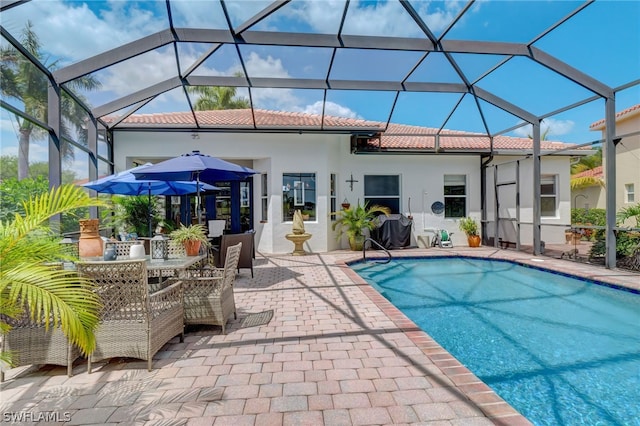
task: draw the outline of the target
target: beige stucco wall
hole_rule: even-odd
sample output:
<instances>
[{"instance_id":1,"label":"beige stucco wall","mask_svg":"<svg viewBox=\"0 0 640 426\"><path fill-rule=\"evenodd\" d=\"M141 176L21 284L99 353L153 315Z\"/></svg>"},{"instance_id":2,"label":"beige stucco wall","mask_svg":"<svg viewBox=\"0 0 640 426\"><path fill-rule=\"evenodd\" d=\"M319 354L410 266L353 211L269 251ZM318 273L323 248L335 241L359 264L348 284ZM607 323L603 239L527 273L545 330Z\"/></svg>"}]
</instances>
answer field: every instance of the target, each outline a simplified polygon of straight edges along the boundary
<instances>
[{"instance_id":1,"label":"beige stucco wall","mask_svg":"<svg viewBox=\"0 0 640 426\"><path fill-rule=\"evenodd\" d=\"M616 135L622 136L627 135L632 135L624 137L616 147L616 211L640 203L640 134L632 134L640 131L640 110L636 110L616 120ZM627 202L627 196L625 192L625 184L633 184L635 192L635 200L632 202ZM606 161L603 161L603 170L606 179ZM607 152L603 148L603 158L606 158ZM604 127L602 129L602 138L605 138ZM630 221L623 225L631 226Z\"/></svg>"},{"instance_id":2,"label":"beige stucco wall","mask_svg":"<svg viewBox=\"0 0 640 426\"><path fill-rule=\"evenodd\" d=\"M317 220L305 222L306 231L313 234L306 247L309 251L320 252L347 247L346 241L338 241L331 228L330 211L330 173L337 174L337 205L346 197L352 204L364 201L364 175L399 175L401 184L401 213L409 214L409 202L414 220L412 243L417 244L421 236L432 236L434 230L443 228L453 232L454 245L466 245L466 237L458 228L458 221L432 213L430 207L434 201L443 201L444 174L462 174L466 176L468 214L479 220L481 216L480 177L480 157L475 155L355 155L351 154L349 136L328 134L284 134L200 133L197 140L189 133L116 132L114 136L115 165L120 170L132 167L134 160L155 162L195 150L227 160L241 163L268 175L269 197L268 221L261 223L260 175L254 176L254 225L258 250L264 253L290 253L294 245L283 237L291 231L291 222L282 222L282 174L289 172L316 173ZM548 222L569 224L568 157L545 158L542 163L543 172L560 175L560 197L558 217ZM522 185L523 220L530 220L532 185ZM356 181L352 190L346 181L352 175ZM532 174L530 166L523 166L527 174ZM546 241L553 240L551 232Z\"/></svg>"}]
</instances>

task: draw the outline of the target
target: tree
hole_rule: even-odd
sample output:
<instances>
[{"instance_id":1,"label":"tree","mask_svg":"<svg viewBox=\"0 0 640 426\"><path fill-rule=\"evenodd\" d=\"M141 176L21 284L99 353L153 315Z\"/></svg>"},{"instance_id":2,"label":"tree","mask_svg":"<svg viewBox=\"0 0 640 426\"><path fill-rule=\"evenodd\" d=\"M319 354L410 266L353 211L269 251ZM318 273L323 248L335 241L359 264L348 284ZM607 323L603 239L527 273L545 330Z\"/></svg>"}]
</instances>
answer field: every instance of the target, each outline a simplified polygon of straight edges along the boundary
<instances>
[{"instance_id":1,"label":"tree","mask_svg":"<svg viewBox=\"0 0 640 426\"><path fill-rule=\"evenodd\" d=\"M544 141L548 140L548 136L550 131L550 127L547 127L541 134L540 140L543 141ZM529 134L526 136L530 139L533 139L533 135Z\"/></svg>"},{"instance_id":2,"label":"tree","mask_svg":"<svg viewBox=\"0 0 640 426\"><path fill-rule=\"evenodd\" d=\"M237 92L237 87L203 86L189 86L188 91L193 94L200 95L194 105L195 110L199 111L212 110L245 109L250 107L250 103L248 99L244 98L236 98ZM235 76L242 76L242 74L235 73Z\"/></svg>"},{"instance_id":3,"label":"tree","mask_svg":"<svg viewBox=\"0 0 640 426\"><path fill-rule=\"evenodd\" d=\"M0 220L0 257L2 261L0 269L0 331L5 334L11 330L6 318L20 318L26 311L33 322L44 323L47 327L60 326L63 333L85 353L90 353L95 346L94 331L98 323L98 314L100 306L99 298L92 290L90 282L64 270L51 267L49 263L69 258L58 238L51 234L48 224L48 219L57 214L70 213L79 208L102 205L102 201L91 197L81 188L69 184L52 189L47 193L32 198L24 204L24 214L17 213L11 220ZM0 360L11 363L11 353L0 353Z\"/></svg>"},{"instance_id":4,"label":"tree","mask_svg":"<svg viewBox=\"0 0 640 426\"><path fill-rule=\"evenodd\" d=\"M597 152L591 155L582 157L575 163L571 165L571 173L570 186L572 190L575 190L598 185L604 187L604 182L600 177L589 176L575 177L579 174L589 170L592 170L602 165L602 148L600 147Z\"/></svg>"},{"instance_id":5,"label":"tree","mask_svg":"<svg viewBox=\"0 0 640 426\"><path fill-rule=\"evenodd\" d=\"M25 113L43 122L47 122L48 91L49 81L46 75L42 72L17 50L11 45L0 50L0 86L3 96L15 99L23 104ZM29 150L31 137L42 139L46 137L46 131L30 121L15 115L19 127L18 134L19 141L18 154L18 179L21 180L28 177L29 163ZM70 128L82 129L86 115L85 110L63 90L61 94L61 133L71 135ZM27 21L21 36L20 42L29 52L35 58L47 68L54 71L58 66L58 60L48 63L41 49L41 45L31 22ZM100 83L94 78L90 76L85 76L72 81L66 84L70 89L93 90L100 87ZM73 149L61 139L61 149L63 158L73 159ZM86 138L86 134L82 130L79 134L79 139ZM76 94L79 99L86 103L86 99Z\"/></svg>"},{"instance_id":6,"label":"tree","mask_svg":"<svg viewBox=\"0 0 640 426\"><path fill-rule=\"evenodd\" d=\"M602 149L600 146L597 151L592 155L580 157L579 161L571 166L571 172L572 175L583 172L587 170L591 170L602 165L603 158L602 157Z\"/></svg>"}]
</instances>

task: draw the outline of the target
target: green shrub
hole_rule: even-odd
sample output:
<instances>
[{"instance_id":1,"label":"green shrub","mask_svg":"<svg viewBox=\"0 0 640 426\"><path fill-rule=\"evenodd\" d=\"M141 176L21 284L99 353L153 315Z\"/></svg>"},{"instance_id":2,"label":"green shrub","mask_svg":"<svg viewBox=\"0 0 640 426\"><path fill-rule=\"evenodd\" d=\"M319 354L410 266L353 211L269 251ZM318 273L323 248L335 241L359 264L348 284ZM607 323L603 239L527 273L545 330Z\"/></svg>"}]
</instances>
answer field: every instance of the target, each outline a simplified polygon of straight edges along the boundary
<instances>
[{"instance_id":1,"label":"green shrub","mask_svg":"<svg viewBox=\"0 0 640 426\"><path fill-rule=\"evenodd\" d=\"M571 215L571 219L572 223L580 223L584 224L589 223L593 225L601 226L605 226L606 222L606 210L597 208L587 209L581 208L572 209Z\"/></svg>"},{"instance_id":2,"label":"green shrub","mask_svg":"<svg viewBox=\"0 0 640 426\"><path fill-rule=\"evenodd\" d=\"M640 234L628 232L616 232L616 258L619 259L633 255L640 246ZM592 257L600 257L605 255L606 251L605 239L603 237L596 240L592 246L588 256Z\"/></svg>"}]
</instances>

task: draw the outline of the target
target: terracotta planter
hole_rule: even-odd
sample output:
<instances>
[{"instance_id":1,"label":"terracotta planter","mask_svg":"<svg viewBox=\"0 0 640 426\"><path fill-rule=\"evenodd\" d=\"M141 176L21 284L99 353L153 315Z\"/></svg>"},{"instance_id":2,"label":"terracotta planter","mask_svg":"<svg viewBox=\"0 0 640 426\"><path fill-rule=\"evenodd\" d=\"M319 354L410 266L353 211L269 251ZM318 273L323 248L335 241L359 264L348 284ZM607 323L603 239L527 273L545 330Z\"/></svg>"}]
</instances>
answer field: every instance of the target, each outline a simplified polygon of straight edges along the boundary
<instances>
[{"instance_id":1,"label":"terracotta planter","mask_svg":"<svg viewBox=\"0 0 640 426\"><path fill-rule=\"evenodd\" d=\"M78 248L79 250L79 256L82 258L103 256L103 241L99 234L99 219L83 219L79 221L81 235L80 233Z\"/></svg>"},{"instance_id":2,"label":"terracotta planter","mask_svg":"<svg viewBox=\"0 0 640 426\"><path fill-rule=\"evenodd\" d=\"M198 256L201 245L201 241L197 240L193 240L191 241L185 241L184 244L185 249L187 256Z\"/></svg>"},{"instance_id":3,"label":"terracotta planter","mask_svg":"<svg viewBox=\"0 0 640 426\"><path fill-rule=\"evenodd\" d=\"M469 247L479 247L481 242L481 237L478 235L469 235L468 238L468 243Z\"/></svg>"}]
</instances>

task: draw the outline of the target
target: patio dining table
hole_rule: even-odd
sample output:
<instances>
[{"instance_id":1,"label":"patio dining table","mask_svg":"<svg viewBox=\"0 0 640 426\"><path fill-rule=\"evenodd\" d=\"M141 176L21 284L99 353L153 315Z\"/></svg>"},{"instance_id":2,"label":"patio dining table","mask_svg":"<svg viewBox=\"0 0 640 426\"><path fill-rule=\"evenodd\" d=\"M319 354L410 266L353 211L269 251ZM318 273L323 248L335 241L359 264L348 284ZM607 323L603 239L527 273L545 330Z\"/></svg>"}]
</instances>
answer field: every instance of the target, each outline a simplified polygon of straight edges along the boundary
<instances>
[{"instance_id":1,"label":"patio dining table","mask_svg":"<svg viewBox=\"0 0 640 426\"><path fill-rule=\"evenodd\" d=\"M151 259L150 256L145 256L147 269L148 272L155 272L154 276L158 277L161 283L165 277L174 276L180 277L184 271L202 261L207 259L207 255L198 255L196 256L188 256L176 258L164 259L166 260ZM98 261L102 261L103 257L85 257L80 260ZM65 268L71 269L75 269L75 265L65 264Z\"/></svg>"}]
</instances>

